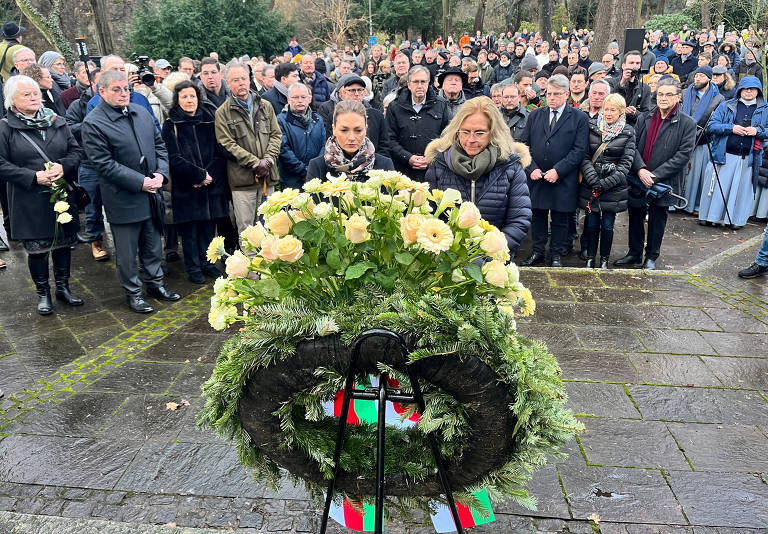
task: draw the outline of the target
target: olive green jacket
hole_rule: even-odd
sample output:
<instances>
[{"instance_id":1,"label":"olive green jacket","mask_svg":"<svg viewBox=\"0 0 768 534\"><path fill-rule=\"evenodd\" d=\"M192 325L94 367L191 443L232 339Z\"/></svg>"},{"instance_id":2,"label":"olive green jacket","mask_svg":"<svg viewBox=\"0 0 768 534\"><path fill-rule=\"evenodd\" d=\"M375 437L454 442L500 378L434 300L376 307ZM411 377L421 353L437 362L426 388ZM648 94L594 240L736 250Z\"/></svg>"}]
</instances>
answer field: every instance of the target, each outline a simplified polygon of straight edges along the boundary
<instances>
[{"instance_id":1,"label":"olive green jacket","mask_svg":"<svg viewBox=\"0 0 768 534\"><path fill-rule=\"evenodd\" d=\"M270 158L273 164L268 179L268 184L275 184L279 182L277 161L280 153L282 134L274 111L270 103L263 101L258 94L251 92L253 100L253 120L245 109L239 104L234 96L230 96L215 112L215 127L216 139L229 155L227 163L228 182L232 191L255 190L264 186L261 180L256 180L253 168L261 158Z\"/></svg>"}]
</instances>

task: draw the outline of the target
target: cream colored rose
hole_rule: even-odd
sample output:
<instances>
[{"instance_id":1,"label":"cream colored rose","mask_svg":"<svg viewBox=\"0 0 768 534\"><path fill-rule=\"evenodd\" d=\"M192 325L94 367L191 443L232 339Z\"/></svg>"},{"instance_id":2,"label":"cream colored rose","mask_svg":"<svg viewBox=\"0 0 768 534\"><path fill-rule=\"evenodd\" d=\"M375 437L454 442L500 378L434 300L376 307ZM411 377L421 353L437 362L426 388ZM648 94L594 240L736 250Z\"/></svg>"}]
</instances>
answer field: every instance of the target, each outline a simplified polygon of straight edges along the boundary
<instances>
[{"instance_id":1,"label":"cream colored rose","mask_svg":"<svg viewBox=\"0 0 768 534\"><path fill-rule=\"evenodd\" d=\"M57 218L56 221L61 224L66 224L72 221L73 219L72 215L67 212L63 212L65 213L60 213Z\"/></svg>"},{"instance_id":2,"label":"cream colored rose","mask_svg":"<svg viewBox=\"0 0 768 534\"><path fill-rule=\"evenodd\" d=\"M70 206L66 201L57 201L54 205L54 212L59 213L63 213L69 210Z\"/></svg>"},{"instance_id":3,"label":"cream colored rose","mask_svg":"<svg viewBox=\"0 0 768 534\"><path fill-rule=\"evenodd\" d=\"M245 278L248 274L251 263L250 259L243 254L240 250L236 250L234 254L228 257L225 262L226 272L230 278Z\"/></svg>"},{"instance_id":4,"label":"cream colored rose","mask_svg":"<svg viewBox=\"0 0 768 534\"><path fill-rule=\"evenodd\" d=\"M260 221L256 225L252 226L248 226L241 234L241 239L247 242L251 247L255 248L259 248L263 239L268 234Z\"/></svg>"},{"instance_id":5,"label":"cream colored rose","mask_svg":"<svg viewBox=\"0 0 768 534\"><path fill-rule=\"evenodd\" d=\"M306 213L300 210L296 209L297 210L290 210L290 216L293 220L294 222L298 222L308 220L309 217L308 217Z\"/></svg>"},{"instance_id":6,"label":"cream colored rose","mask_svg":"<svg viewBox=\"0 0 768 534\"><path fill-rule=\"evenodd\" d=\"M480 245L483 251L487 254L491 256L501 252L508 248L505 235L500 230L493 230L486 233L480 241Z\"/></svg>"},{"instance_id":7,"label":"cream colored rose","mask_svg":"<svg viewBox=\"0 0 768 534\"><path fill-rule=\"evenodd\" d=\"M313 216L318 219L323 219L327 217L331 213L333 206L329 203L325 202L321 202L314 207L312 211Z\"/></svg>"},{"instance_id":8,"label":"cream colored rose","mask_svg":"<svg viewBox=\"0 0 768 534\"><path fill-rule=\"evenodd\" d=\"M299 260L303 256L304 252L302 242L293 236L288 235L278 240L275 247L275 251L278 258L289 263L293 263Z\"/></svg>"},{"instance_id":9,"label":"cream colored rose","mask_svg":"<svg viewBox=\"0 0 768 534\"><path fill-rule=\"evenodd\" d=\"M425 220L423 215L416 213L412 213L400 219L400 230L405 245L408 246L416 242L418 230Z\"/></svg>"},{"instance_id":10,"label":"cream colored rose","mask_svg":"<svg viewBox=\"0 0 768 534\"><path fill-rule=\"evenodd\" d=\"M503 263L495 260L485 263L482 268L482 271L485 279L488 283L497 287L504 287L508 279L508 273Z\"/></svg>"},{"instance_id":11,"label":"cream colored rose","mask_svg":"<svg viewBox=\"0 0 768 534\"><path fill-rule=\"evenodd\" d=\"M271 262L277 259L276 247L278 239L275 235L267 235L262 241L261 246L261 250L259 253L266 261Z\"/></svg>"},{"instance_id":12,"label":"cream colored rose","mask_svg":"<svg viewBox=\"0 0 768 534\"><path fill-rule=\"evenodd\" d=\"M469 229L468 233L470 237L475 238L479 238L483 236L485 232L479 225L475 225L470 228Z\"/></svg>"},{"instance_id":13,"label":"cream colored rose","mask_svg":"<svg viewBox=\"0 0 768 534\"><path fill-rule=\"evenodd\" d=\"M288 214L284 211L279 211L268 219L266 226L266 228L276 235L281 236L287 235L290 231L293 223Z\"/></svg>"},{"instance_id":14,"label":"cream colored rose","mask_svg":"<svg viewBox=\"0 0 768 534\"><path fill-rule=\"evenodd\" d=\"M303 184L303 189L308 193L314 194L319 192L322 182L319 178L315 178Z\"/></svg>"},{"instance_id":15,"label":"cream colored rose","mask_svg":"<svg viewBox=\"0 0 768 534\"><path fill-rule=\"evenodd\" d=\"M461 204L458 214L457 222L458 228L466 229L470 228L478 224L481 218L481 215L479 210L473 202L465 202Z\"/></svg>"},{"instance_id":16,"label":"cream colored rose","mask_svg":"<svg viewBox=\"0 0 768 534\"><path fill-rule=\"evenodd\" d=\"M511 262L505 266L508 274L508 279L510 284L516 284L519 280L519 271L518 267L515 263Z\"/></svg>"},{"instance_id":17,"label":"cream colored rose","mask_svg":"<svg viewBox=\"0 0 768 534\"><path fill-rule=\"evenodd\" d=\"M345 237L351 242L356 244L361 243L370 239L370 235L367 229L369 223L367 219L361 215L355 214L344 222L345 232Z\"/></svg>"}]
</instances>

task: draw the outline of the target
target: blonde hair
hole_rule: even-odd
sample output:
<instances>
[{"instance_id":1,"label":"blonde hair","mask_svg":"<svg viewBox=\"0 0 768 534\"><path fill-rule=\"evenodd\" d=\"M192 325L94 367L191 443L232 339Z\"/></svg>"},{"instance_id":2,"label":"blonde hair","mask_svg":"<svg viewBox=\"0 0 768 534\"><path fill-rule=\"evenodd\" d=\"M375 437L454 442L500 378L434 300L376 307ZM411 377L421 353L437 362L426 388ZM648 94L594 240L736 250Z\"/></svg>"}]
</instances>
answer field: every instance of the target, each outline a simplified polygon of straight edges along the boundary
<instances>
[{"instance_id":1,"label":"blonde hair","mask_svg":"<svg viewBox=\"0 0 768 534\"><path fill-rule=\"evenodd\" d=\"M625 113L626 107L626 102L624 97L617 93L613 93L606 96L603 102L603 109L608 104L615 106L621 114Z\"/></svg>"},{"instance_id":2,"label":"blonde hair","mask_svg":"<svg viewBox=\"0 0 768 534\"><path fill-rule=\"evenodd\" d=\"M183 81L187 81L191 79L190 75L187 73L179 71L174 71L167 76L163 82L163 86L172 92L174 90L176 85Z\"/></svg>"},{"instance_id":3,"label":"blonde hair","mask_svg":"<svg viewBox=\"0 0 768 534\"><path fill-rule=\"evenodd\" d=\"M484 95L467 101L459 107L457 113L445 129L440 137L430 142L426 148L425 155L429 162L433 161L437 154L448 149L458 137L459 130L463 122L471 115L477 113L483 113L488 120L490 144L499 148L501 158L507 159L514 153L514 141L506 124L500 112L492 100Z\"/></svg>"}]
</instances>

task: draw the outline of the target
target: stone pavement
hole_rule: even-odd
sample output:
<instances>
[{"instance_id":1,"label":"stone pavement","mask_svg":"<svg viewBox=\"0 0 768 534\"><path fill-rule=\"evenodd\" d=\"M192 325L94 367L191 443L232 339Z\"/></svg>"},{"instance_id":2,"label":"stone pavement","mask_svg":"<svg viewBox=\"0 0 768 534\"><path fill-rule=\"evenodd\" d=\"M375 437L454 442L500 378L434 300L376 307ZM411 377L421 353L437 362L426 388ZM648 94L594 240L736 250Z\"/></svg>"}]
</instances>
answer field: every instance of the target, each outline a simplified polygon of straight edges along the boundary
<instances>
[{"instance_id":1,"label":"stone pavement","mask_svg":"<svg viewBox=\"0 0 768 534\"><path fill-rule=\"evenodd\" d=\"M532 320L520 323L520 331L547 344L562 366L571 406L588 429L568 447L569 457L537 471L530 488L540 501L535 513L508 502L494 506L497 521L474 532L726 533L768 531L768 279L743 281L734 272L752 263L763 224L751 224L738 232L699 227L691 218L672 215L661 262L671 270L650 274L635 270L524 269L520 278L533 290L538 309ZM223 530L243 532L318 532L320 513L307 501L304 490L286 483L276 491L250 480L229 444L195 427L194 417L201 404L200 386L210 374L219 348L226 336L209 329L205 316L210 290L186 283L180 263L170 264L169 286L185 295L182 301L168 305L153 301L157 311L149 316L135 315L126 309L112 262L97 265L83 246L74 252L73 289L87 299L84 308L58 308L56 316L38 317L22 251L14 244L6 272L0 272L0 385L7 393L0 403L0 533L111 534L209 534ZM432 526L392 523L385 532L413 534L433 532ZM623 254L625 219L618 219L615 255ZM348 532L334 525L328 532Z\"/></svg>"}]
</instances>

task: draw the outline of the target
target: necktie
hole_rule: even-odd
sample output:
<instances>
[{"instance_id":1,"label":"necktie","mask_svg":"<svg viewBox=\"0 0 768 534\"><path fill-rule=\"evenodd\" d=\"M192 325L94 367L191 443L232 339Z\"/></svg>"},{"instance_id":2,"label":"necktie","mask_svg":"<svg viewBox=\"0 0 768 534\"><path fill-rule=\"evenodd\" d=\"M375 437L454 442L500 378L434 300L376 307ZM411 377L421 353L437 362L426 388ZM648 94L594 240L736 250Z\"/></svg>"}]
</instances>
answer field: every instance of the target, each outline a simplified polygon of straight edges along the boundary
<instances>
[{"instance_id":1,"label":"necktie","mask_svg":"<svg viewBox=\"0 0 768 534\"><path fill-rule=\"evenodd\" d=\"M550 123L550 129L552 129L555 125L557 121L557 110L552 110L552 117Z\"/></svg>"}]
</instances>

